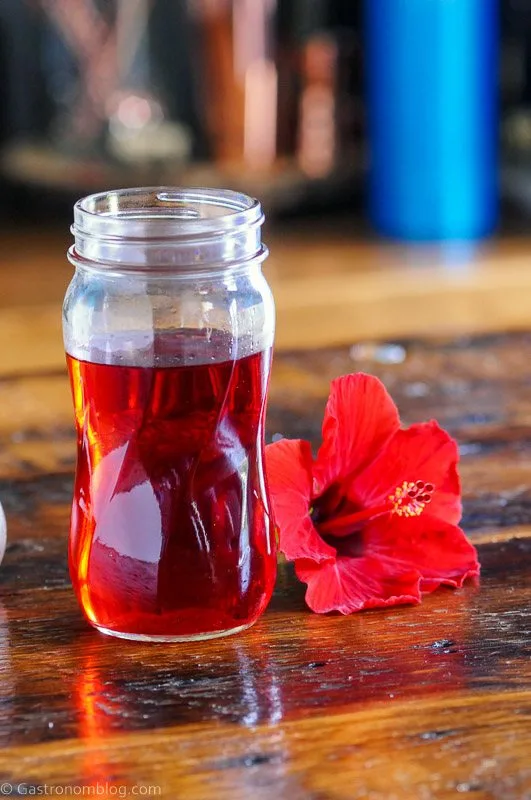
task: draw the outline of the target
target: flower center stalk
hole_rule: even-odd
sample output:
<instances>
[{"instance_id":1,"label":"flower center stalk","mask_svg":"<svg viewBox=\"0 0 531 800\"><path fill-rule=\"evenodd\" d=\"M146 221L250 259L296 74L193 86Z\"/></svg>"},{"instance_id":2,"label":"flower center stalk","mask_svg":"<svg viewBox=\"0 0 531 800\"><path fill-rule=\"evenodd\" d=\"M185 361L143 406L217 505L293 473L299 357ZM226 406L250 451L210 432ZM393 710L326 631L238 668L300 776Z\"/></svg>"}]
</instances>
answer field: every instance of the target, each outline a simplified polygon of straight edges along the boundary
<instances>
[{"instance_id":1,"label":"flower center stalk","mask_svg":"<svg viewBox=\"0 0 531 800\"><path fill-rule=\"evenodd\" d=\"M419 480L415 482L405 481L390 494L385 502L377 506L366 508L354 513L336 516L318 523L318 529L321 534L342 536L352 532L360 527L359 524L386 514L395 514L401 517L416 517L420 515L431 501L435 487L431 484Z\"/></svg>"}]
</instances>

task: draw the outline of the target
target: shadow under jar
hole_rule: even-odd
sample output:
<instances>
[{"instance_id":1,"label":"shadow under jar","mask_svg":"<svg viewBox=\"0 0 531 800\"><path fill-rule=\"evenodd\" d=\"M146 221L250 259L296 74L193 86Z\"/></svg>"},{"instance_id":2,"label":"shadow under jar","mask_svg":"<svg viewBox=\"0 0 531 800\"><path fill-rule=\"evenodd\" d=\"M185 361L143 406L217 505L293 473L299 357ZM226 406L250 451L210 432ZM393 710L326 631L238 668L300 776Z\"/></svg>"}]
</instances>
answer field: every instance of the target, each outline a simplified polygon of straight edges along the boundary
<instances>
[{"instance_id":1,"label":"shadow under jar","mask_svg":"<svg viewBox=\"0 0 531 800\"><path fill-rule=\"evenodd\" d=\"M78 600L88 620L103 633L133 639L169 641L208 638L241 631L256 620L270 600L276 575L276 558L264 471L264 423L274 332L274 301L260 267L268 252L261 242L262 209L257 201L236 192L202 189L149 188L113 191L84 198L74 206L74 244L68 255L76 270L64 300L63 333L75 409L78 453L69 545L70 574Z\"/></svg>"}]
</instances>

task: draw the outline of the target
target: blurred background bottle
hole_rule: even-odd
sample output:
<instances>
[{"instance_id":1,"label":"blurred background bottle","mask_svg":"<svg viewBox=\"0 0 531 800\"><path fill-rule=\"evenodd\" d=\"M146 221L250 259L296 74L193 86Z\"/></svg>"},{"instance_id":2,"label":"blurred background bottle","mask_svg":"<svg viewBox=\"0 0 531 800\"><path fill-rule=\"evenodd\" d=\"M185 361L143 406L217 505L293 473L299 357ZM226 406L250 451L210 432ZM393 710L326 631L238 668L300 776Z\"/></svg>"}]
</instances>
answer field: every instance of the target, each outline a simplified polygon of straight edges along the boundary
<instances>
[{"instance_id":1,"label":"blurred background bottle","mask_svg":"<svg viewBox=\"0 0 531 800\"><path fill-rule=\"evenodd\" d=\"M368 136L370 149L369 188L369 216L379 233L403 239L428 240L474 238L489 234L496 225L498 213L497 106L498 76L498 0L365 0Z\"/></svg>"}]
</instances>

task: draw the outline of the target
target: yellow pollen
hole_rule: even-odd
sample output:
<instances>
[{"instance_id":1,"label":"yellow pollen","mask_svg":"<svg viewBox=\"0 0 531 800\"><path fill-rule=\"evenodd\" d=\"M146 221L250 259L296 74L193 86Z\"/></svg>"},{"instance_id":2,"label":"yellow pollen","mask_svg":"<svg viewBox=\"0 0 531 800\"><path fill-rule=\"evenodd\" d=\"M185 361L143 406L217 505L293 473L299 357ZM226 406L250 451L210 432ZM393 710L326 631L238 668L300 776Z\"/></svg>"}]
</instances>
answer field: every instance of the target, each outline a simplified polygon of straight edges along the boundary
<instances>
[{"instance_id":1,"label":"yellow pollen","mask_svg":"<svg viewBox=\"0 0 531 800\"><path fill-rule=\"evenodd\" d=\"M405 481L395 489L395 491L388 498L392 505L391 512L402 517L415 517L420 515L424 510L427 504L431 502L434 489L435 488L432 484L419 480L414 482L410 481Z\"/></svg>"}]
</instances>

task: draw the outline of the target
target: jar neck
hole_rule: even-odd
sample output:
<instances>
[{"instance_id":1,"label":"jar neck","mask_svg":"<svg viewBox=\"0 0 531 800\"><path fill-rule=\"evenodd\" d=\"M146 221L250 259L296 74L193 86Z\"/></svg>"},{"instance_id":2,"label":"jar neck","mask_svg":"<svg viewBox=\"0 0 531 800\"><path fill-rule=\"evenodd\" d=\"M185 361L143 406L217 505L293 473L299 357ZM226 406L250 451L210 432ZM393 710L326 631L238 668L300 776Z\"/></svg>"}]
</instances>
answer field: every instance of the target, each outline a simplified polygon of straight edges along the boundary
<instances>
[{"instance_id":1,"label":"jar neck","mask_svg":"<svg viewBox=\"0 0 531 800\"><path fill-rule=\"evenodd\" d=\"M159 266L152 263L143 265L124 262L109 262L105 263L81 257L73 244L67 251L68 260L80 272L111 278L128 278L143 281L157 280L178 281L202 280L206 281L217 280L227 277L253 273L255 271L261 272L261 264L267 257L269 253L268 248L262 244L259 255L247 260L214 264L210 263L176 267L164 262Z\"/></svg>"},{"instance_id":2,"label":"jar neck","mask_svg":"<svg viewBox=\"0 0 531 800\"><path fill-rule=\"evenodd\" d=\"M231 271L251 263L260 263L267 255L267 250L261 241L261 228L264 218L259 202L245 195L225 190L161 188L122 190L87 197L75 204L73 232L76 244L69 250L69 259L76 266L101 270L184 274Z\"/></svg>"}]
</instances>

